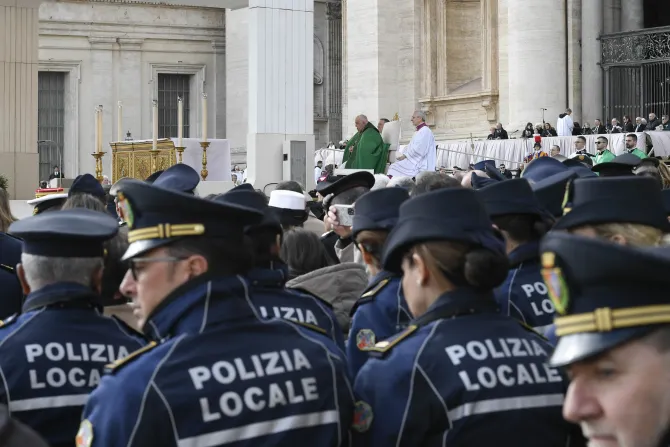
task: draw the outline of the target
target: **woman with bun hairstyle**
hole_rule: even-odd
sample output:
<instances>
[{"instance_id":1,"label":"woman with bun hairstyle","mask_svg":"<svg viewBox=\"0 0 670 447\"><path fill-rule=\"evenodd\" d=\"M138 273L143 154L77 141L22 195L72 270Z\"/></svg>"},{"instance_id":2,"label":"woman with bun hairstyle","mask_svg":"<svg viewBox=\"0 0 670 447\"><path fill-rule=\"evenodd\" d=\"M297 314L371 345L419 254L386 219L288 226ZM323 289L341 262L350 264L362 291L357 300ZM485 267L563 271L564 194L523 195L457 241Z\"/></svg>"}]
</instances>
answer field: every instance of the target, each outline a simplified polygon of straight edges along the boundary
<instances>
[{"instance_id":1,"label":"woman with bun hairstyle","mask_svg":"<svg viewBox=\"0 0 670 447\"><path fill-rule=\"evenodd\" d=\"M385 270L403 274L402 286L406 301L414 319L408 328L386 341L382 341L369 350L370 358L360 370L355 381L356 406L354 415L355 445L371 447L406 446L448 446L453 447L495 445L522 447L538 446L553 447L569 445L570 433L574 428L563 420L561 410L566 385L558 371L546 366L551 347L540 336L499 311L493 296L493 289L502 283L507 276L508 266L504 243L494 230L483 204L474 190L455 188L438 190L408 200L400 206L399 220L387 239L382 263Z\"/></svg>"},{"instance_id":2,"label":"woman with bun hairstyle","mask_svg":"<svg viewBox=\"0 0 670 447\"><path fill-rule=\"evenodd\" d=\"M391 187L372 191L365 194L356 201L352 230L353 239L361 254L370 278L368 286L352 309L352 325L346 350L350 373L353 378L368 358L368 349L374 346L376 342L384 340L406 328L412 318L402 293L401 282L401 275L385 271L381 265L382 251L389 233L397 222L399 210L402 203L409 199L409 192L404 188Z\"/></svg>"}]
</instances>

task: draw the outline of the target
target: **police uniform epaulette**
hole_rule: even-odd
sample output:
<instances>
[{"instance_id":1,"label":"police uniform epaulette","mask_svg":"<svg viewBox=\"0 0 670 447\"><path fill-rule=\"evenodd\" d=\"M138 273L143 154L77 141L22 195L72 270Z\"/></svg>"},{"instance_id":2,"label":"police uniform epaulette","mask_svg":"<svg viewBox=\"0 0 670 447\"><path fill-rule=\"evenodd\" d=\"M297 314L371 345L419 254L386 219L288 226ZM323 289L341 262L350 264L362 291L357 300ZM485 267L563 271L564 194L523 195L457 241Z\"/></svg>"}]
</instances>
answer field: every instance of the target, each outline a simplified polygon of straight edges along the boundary
<instances>
[{"instance_id":1,"label":"police uniform epaulette","mask_svg":"<svg viewBox=\"0 0 670 447\"><path fill-rule=\"evenodd\" d=\"M3 320L0 320L0 328L5 327L12 324L17 321L18 314L14 314L9 317Z\"/></svg>"},{"instance_id":2,"label":"police uniform epaulette","mask_svg":"<svg viewBox=\"0 0 670 447\"><path fill-rule=\"evenodd\" d=\"M323 335L328 335L327 331L320 327L308 323L291 320L290 323L298 325L319 333Z\"/></svg>"},{"instance_id":3,"label":"police uniform epaulette","mask_svg":"<svg viewBox=\"0 0 670 447\"><path fill-rule=\"evenodd\" d=\"M390 283L390 279L386 278L381 281L374 286L369 290L363 293L361 297L356 301L352 308L350 312L350 316L353 317L353 316L360 305L370 302L374 301L376 295L385 287Z\"/></svg>"},{"instance_id":4,"label":"police uniform epaulette","mask_svg":"<svg viewBox=\"0 0 670 447\"><path fill-rule=\"evenodd\" d=\"M372 357L383 357L401 342L409 337L413 333L419 328L415 325L410 325L404 330L389 340L382 341L375 344L373 347L366 349L366 352L369 352Z\"/></svg>"},{"instance_id":5,"label":"police uniform epaulette","mask_svg":"<svg viewBox=\"0 0 670 447\"><path fill-rule=\"evenodd\" d=\"M124 366L130 363L145 353L146 353L160 345L157 342L153 341L147 345L129 354L129 355L110 364L105 365L104 372L109 374L113 374L119 370Z\"/></svg>"},{"instance_id":6,"label":"police uniform epaulette","mask_svg":"<svg viewBox=\"0 0 670 447\"><path fill-rule=\"evenodd\" d=\"M0 270L3 270L8 272L12 274L16 274L15 269L9 266L4 264L0 264Z\"/></svg>"}]
</instances>

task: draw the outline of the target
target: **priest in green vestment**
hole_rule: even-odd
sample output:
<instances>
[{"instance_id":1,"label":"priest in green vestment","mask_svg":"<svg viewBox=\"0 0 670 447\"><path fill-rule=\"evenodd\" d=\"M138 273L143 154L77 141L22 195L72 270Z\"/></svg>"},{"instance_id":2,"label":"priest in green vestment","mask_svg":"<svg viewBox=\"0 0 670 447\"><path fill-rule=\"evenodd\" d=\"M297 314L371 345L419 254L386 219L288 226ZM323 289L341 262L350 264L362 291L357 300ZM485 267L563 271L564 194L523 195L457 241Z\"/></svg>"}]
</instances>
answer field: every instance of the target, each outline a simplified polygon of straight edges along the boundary
<instances>
[{"instance_id":1,"label":"priest in green vestment","mask_svg":"<svg viewBox=\"0 0 670 447\"><path fill-rule=\"evenodd\" d=\"M381 135L376 127L369 122L366 116L362 115L355 118L355 125L358 131L348 142L343 155L343 164L345 169L373 169L375 174L385 172L390 144L384 143Z\"/></svg>"}]
</instances>

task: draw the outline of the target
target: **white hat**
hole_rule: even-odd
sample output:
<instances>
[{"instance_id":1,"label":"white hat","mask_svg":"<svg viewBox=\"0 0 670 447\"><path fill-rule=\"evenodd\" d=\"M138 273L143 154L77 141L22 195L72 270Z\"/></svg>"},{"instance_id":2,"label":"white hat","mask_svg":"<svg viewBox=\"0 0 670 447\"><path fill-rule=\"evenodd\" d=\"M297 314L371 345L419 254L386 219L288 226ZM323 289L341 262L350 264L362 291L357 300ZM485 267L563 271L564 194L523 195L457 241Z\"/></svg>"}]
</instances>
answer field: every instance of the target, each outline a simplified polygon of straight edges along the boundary
<instances>
[{"instance_id":1,"label":"white hat","mask_svg":"<svg viewBox=\"0 0 670 447\"><path fill-rule=\"evenodd\" d=\"M65 193L61 193L59 194L48 194L43 196L39 198L28 200L27 203L28 205L32 205L34 206L41 203L49 200L62 199L67 199L69 194Z\"/></svg>"},{"instance_id":2,"label":"white hat","mask_svg":"<svg viewBox=\"0 0 670 447\"><path fill-rule=\"evenodd\" d=\"M275 190L271 192L268 206L283 209L304 211L306 206L306 199L304 195L293 191L283 190Z\"/></svg>"}]
</instances>

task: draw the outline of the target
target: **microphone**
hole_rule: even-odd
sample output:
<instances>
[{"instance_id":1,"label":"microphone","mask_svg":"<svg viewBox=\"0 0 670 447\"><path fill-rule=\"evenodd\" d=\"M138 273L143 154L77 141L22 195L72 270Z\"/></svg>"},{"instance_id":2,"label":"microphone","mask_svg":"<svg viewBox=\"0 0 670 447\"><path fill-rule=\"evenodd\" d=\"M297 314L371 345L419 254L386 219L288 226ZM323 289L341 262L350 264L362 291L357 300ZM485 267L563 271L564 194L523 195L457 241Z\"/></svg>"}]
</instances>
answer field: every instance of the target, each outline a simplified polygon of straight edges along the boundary
<instances>
[{"instance_id":1,"label":"microphone","mask_svg":"<svg viewBox=\"0 0 670 447\"><path fill-rule=\"evenodd\" d=\"M541 110L547 111L549 109L545 108L541 108Z\"/></svg>"}]
</instances>

